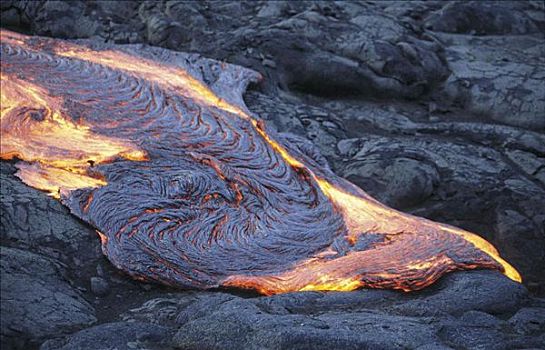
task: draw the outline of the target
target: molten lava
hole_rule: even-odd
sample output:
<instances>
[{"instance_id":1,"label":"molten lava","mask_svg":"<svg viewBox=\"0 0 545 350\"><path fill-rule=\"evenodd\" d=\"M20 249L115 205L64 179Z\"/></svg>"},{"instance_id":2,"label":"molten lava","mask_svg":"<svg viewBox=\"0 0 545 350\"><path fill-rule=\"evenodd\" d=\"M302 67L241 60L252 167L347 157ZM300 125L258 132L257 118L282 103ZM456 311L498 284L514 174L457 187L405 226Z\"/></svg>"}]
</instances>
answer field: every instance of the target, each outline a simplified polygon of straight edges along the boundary
<instances>
[{"instance_id":1,"label":"molten lava","mask_svg":"<svg viewBox=\"0 0 545 350\"><path fill-rule=\"evenodd\" d=\"M161 49L72 42L25 36L2 30L1 159L20 158L17 175L28 185L51 192L76 215L96 228L105 254L116 266L137 278L188 288L209 288L223 286L253 289L265 294L304 290L353 290L360 287L417 290L427 286L449 271L480 268L497 269L516 282L522 280L516 270L501 258L493 246L478 236L460 229L402 213L382 205L357 187L333 174L325 161L308 142L295 136L276 133L245 108L241 96L243 89L257 75L246 69Z\"/></svg>"},{"instance_id":2,"label":"molten lava","mask_svg":"<svg viewBox=\"0 0 545 350\"><path fill-rule=\"evenodd\" d=\"M27 184L40 189L49 191L51 195L58 197L60 189L69 190L86 187L95 187L105 185L104 181L96 176L91 176L88 168L95 163L103 163L117 156L135 160L145 160L143 152L125 141L93 133L88 126L82 123L77 124L65 116L62 106L66 103L62 98L49 96L44 88L33 84L30 79L26 80L8 73L9 65L4 66L4 60L2 59L1 85L2 89L1 98L1 159L10 159L15 157L35 164L19 164L20 174Z\"/></svg>"}]
</instances>

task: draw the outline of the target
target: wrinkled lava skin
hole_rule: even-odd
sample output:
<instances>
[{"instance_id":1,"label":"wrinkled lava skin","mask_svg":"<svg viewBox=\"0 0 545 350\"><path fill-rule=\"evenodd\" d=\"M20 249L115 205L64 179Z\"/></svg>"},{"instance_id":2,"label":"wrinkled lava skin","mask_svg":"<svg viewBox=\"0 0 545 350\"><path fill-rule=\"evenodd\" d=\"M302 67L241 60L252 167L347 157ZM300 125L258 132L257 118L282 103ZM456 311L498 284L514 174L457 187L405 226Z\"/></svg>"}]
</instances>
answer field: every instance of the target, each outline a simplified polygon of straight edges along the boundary
<instances>
[{"instance_id":1,"label":"wrinkled lava skin","mask_svg":"<svg viewBox=\"0 0 545 350\"><path fill-rule=\"evenodd\" d=\"M352 184L336 176L311 144L296 136L276 133L248 111L241 98L246 85L259 77L247 69L166 50L131 45L117 46L85 42L73 42L25 36L2 30L2 159L20 158L18 176L27 184L51 192L77 216L97 229L101 238L105 255L118 267L136 278L186 288L209 288L224 286L254 289L265 294L302 290L352 290L360 287L401 289L407 291L424 288L448 271L479 268L495 269L520 282L520 277L489 243L466 231L395 211L379 203Z\"/></svg>"}]
</instances>

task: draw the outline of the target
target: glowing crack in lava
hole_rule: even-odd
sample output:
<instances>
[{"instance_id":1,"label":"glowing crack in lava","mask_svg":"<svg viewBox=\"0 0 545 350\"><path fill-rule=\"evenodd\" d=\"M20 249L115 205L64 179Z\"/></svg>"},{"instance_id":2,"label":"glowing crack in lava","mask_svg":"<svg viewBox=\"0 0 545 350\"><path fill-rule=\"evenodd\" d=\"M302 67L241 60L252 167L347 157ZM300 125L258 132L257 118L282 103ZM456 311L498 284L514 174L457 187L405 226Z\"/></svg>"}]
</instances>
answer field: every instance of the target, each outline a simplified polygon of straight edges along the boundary
<instances>
[{"instance_id":1,"label":"glowing crack in lava","mask_svg":"<svg viewBox=\"0 0 545 350\"><path fill-rule=\"evenodd\" d=\"M79 218L98 229L104 252L114 265L137 278L188 288L210 288L224 286L253 289L265 294L304 290L353 290L360 287L417 290L427 286L449 271L480 268L497 269L515 281L522 280L516 270L501 258L493 246L478 236L460 229L402 213L382 205L354 185L336 176L311 144L298 137L272 131L243 105L242 94L249 82L257 78L257 73L243 68L171 51L134 45L116 46L85 42L71 42L27 36L1 31L2 90L1 141L3 159L19 158L18 175L27 185L51 192Z\"/></svg>"}]
</instances>

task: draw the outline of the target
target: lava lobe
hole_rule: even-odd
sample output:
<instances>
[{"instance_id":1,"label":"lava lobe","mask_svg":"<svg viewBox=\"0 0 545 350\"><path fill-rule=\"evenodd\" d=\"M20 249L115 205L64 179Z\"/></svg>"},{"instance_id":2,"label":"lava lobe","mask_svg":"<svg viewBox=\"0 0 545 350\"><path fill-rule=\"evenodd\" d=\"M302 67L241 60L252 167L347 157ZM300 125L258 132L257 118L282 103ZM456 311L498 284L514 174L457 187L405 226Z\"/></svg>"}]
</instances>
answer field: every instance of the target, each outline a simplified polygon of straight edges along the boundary
<instances>
[{"instance_id":1,"label":"lava lobe","mask_svg":"<svg viewBox=\"0 0 545 350\"><path fill-rule=\"evenodd\" d=\"M352 290L360 287L417 290L427 286L449 271L480 268L498 269L512 279L520 281L518 272L501 258L493 246L478 236L463 230L399 212L383 205L349 182L336 176L308 141L271 130L244 106L241 95L249 82L258 78L256 72L190 55L135 45L116 46L82 41L74 42L26 36L1 30L2 106L1 113L2 159L19 158L17 174L26 184L49 192L69 208L72 213L97 229L105 255L119 268L137 278L185 288L210 288L222 286L253 289L265 294L304 290Z\"/></svg>"}]
</instances>

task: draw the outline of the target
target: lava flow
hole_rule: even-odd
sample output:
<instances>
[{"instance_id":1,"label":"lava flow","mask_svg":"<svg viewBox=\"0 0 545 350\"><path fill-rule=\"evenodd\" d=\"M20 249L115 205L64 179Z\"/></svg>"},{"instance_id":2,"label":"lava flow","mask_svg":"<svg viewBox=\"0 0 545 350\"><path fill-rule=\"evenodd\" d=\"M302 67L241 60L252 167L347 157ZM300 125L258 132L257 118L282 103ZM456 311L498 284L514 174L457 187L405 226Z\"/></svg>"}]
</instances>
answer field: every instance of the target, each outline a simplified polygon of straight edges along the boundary
<instances>
[{"instance_id":1,"label":"lava flow","mask_svg":"<svg viewBox=\"0 0 545 350\"><path fill-rule=\"evenodd\" d=\"M449 271L482 268L497 269L516 282L522 280L517 271L499 256L495 248L479 236L457 228L402 213L382 205L354 185L335 175L311 144L299 137L274 132L245 108L241 96L247 84L258 76L247 69L161 49L129 45L121 46L30 37L1 30L1 159L19 159L17 176L28 185L47 191L69 208L72 213L96 228L101 239L103 251L113 264L136 278L187 288L235 287L252 289L267 294L306 290L353 290L360 287L417 290L428 286Z\"/></svg>"}]
</instances>

